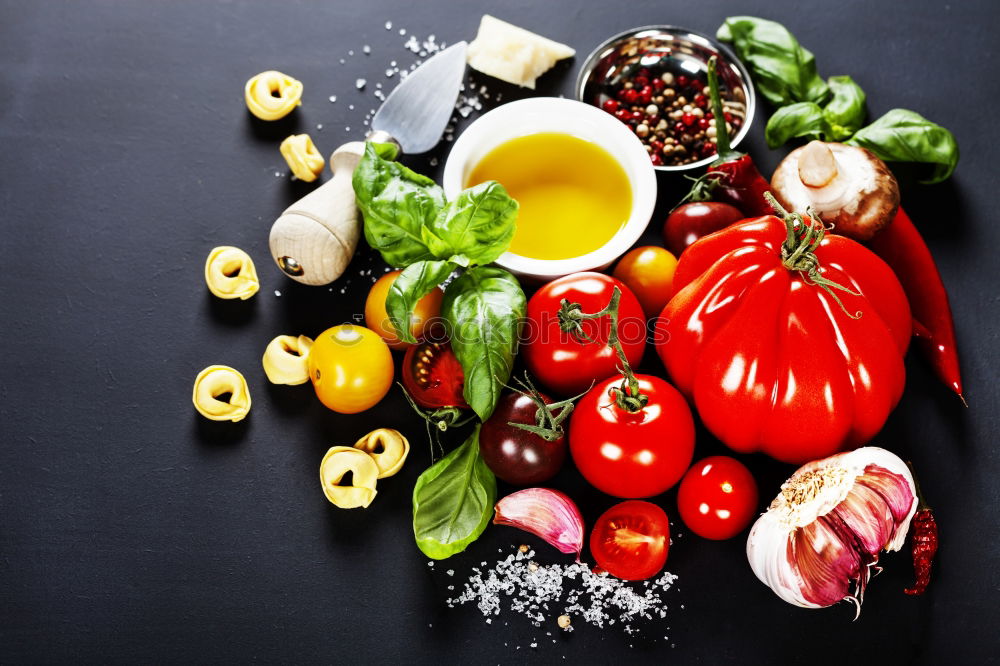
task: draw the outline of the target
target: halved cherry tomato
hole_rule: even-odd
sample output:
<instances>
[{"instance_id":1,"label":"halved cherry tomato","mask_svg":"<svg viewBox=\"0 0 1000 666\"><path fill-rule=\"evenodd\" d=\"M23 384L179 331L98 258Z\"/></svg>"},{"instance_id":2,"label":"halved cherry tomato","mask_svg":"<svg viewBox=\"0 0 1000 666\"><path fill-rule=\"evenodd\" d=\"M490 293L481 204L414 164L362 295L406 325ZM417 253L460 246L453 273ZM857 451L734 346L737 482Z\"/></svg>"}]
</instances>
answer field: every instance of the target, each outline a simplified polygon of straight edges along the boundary
<instances>
[{"instance_id":1,"label":"halved cherry tomato","mask_svg":"<svg viewBox=\"0 0 1000 666\"><path fill-rule=\"evenodd\" d=\"M325 406L334 411L347 414L360 412L373 406L383 398L391 386L394 372L394 366L390 350L378 335L365 327L346 324L328 329L316 337L307 358L308 373L318 397Z\"/></svg>"},{"instance_id":2,"label":"halved cherry tomato","mask_svg":"<svg viewBox=\"0 0 1000 666\"><path fill-rule=\"evenodd\" d=\"M691 531L705 538L718 540L731 538L746 529L757 510L758 492L756 482L748 469L736 459L726 456L712 456L695 463L685 475L679 487L677 500L679 513L685 524Z\"/></svg>"},{"instance_id":3,"label":"halved cherry tomato","mask_svg":"<svg viewBox=\"0 0 1000 666\"><path fill-rule=\"evenodd\" d=\"M463 396L464 374L461 366L447 343L423 342L408 349L404 358L402 376L404 387L418 405L430 409L449 407L469 408Z\"/></svg>"},{"instance_id":4,"label":"halved cherry tomato","mask_svg":"<svg viewBox=\"0 0 1000 666\"><path fill-rule=\"evenodd\" d=\"M674 255L662 247L652 246L644 246L632 250L621 258L613 271L613 275L627 285L640 302L647 318L657 317L673 294L672 282L677 260Z\"/></svg>"},{"instance_id":5,"label":"halved cherry tomato","mask_svg":"<svg viewBox=\"0 0 1000 666\"><path fill-rule=\"evenodd\" d=\"M532 374L554 393L565 397L585 391L593 384L618 373L618 361L615 351L606 344L612 323L609 316L582 321L582 330L588 339L579 338L561 329L559 314L562 299L580 304L584 313L600 313L609 303L616 285L621 291L619 309L618 332L624 352L630 364L638 366L646 345L645 319L641 305L628 287L614 277L592 272L581 272L557 279L541 287L528 302L523 357Z\"/></svg>"},{"instance_id":6,"label":"halved cherry tomato","mask_svg":"<svg viewBox=\"0 0 1000 666\"><path fill-rule=\"evenodd\" d=\"M395 329L388 317L385 304L388 292L401 270L396 270L387 273L378 279L372 286L368 294L365 305L365 325L378 334L390 348L397 350L408 349L411 345L399 339ZM411 331L415 338L422 339L431 325L439 318L443 294L441 289L435 288L418 301L414 309Z\"/></svg>"},{"instance_id":7,"label":"halved cherry tomato","mask_svg":"<svg viewBox=\"0 0 1000 666\"><path fill-rule=\"evenodd\" d=\"M622 383L621 377L613 377L598 384L580 399L570 418L569 442L572 458L585 479L598 489L608 494L627 498L650 497L664 492L680 480L692 460L694 445L694 424L690 409L682 395L664 380L653 376L637 374L640 390L648 399L646 406L634 414L618 406L610 390Z\"/></svg>"},{"instance_id":8,"label":"halved cherry tomato","mask_svg":"<svg viewBox=\"0 0 1000 666\"><path fill-rule=\"evenodd\" d=\"M598 518L590 537L590 550L598 566L620 579L633 581L651 578L663 569L667 558L670 542L668 517L661 507L646 501L628 500L613 506Z\"/></svg>"},{"instance_id":9,"label":"halved cherry tomato","mask_svg":"<svg viewBox=\"0 0 1000 666\"><path fill-rule=\"evenodd\" d=\"M692 202L683 204L671 211L664 225L663 234L666 247L678 257L690 245L702 237L726 227L746 217L734 206L725 203L708 201L710 202Z\"/></svg>"}]
</instances>

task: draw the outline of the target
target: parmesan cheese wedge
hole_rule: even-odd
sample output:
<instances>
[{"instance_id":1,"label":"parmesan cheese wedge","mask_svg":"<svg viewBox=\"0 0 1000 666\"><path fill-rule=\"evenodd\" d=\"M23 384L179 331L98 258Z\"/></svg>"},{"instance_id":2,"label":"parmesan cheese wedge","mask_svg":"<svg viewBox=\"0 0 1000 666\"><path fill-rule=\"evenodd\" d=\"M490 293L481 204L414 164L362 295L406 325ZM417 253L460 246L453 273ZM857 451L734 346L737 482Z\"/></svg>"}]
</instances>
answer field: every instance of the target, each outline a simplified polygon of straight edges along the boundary
<instances>
[{"instance_id":1,"label":"parmesan cheese wedge","mask_svg":"<svg viewBox=\"0 0 1000 666\"><path fill-rule=\"evenodd\" d=\"M468 64L474 69L501 80L534 90L537 77L550 69L559 60L574 56L576 51L569 47L488 15L483 15L476 38L468 47Z\"/></svg>"}]
</instances>

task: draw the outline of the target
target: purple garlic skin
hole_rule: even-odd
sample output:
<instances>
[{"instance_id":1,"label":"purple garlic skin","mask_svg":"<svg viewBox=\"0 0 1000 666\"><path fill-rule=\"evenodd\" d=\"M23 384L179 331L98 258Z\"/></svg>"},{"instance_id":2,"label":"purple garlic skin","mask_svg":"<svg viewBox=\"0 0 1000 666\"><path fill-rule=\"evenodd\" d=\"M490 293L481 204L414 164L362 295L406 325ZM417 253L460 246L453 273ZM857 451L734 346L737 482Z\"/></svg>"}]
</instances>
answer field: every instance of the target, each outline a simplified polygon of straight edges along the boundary
<instances>
[{"instance_id":1,"label":"purple garlic skin","mask_svg":"<svg viewBox=\"0 0 1000 666\"><path fill-rule=\"evenodd\" d=\"M576 553L578 559L583 547L584 531L583 519L577 506L569 497L559 491L543 488L527 488L508 495L496 503L494 524L512 526L536 535L564 553Z\"/></svg>"},{"instance_id":2,"label":"purple garlic skin","mask_svg":"<svg viewBox=\"0 0 1000 666\"><path fill-rule=\"evenodd\" d=\"M783 484L780 493L752 527L747 544L747 555L754 573L784 601L806 608L825 607L846 599L856 603L859 612L864 593L881 551L900 550L917 506L915 485L907 465L893 453L877 447L865 447L804 465Z\"/></svg>"}]
</instances>

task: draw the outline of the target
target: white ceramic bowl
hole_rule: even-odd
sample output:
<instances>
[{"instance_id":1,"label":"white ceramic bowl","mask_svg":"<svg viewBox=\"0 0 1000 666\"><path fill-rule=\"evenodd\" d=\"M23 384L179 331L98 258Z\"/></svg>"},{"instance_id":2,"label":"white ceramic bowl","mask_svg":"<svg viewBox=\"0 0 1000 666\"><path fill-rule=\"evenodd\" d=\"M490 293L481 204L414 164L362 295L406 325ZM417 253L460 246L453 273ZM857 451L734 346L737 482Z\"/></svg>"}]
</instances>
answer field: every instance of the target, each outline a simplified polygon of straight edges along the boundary
<instances>
[{"instance_id":1,"label":"white ceramic bowl","mask_svg":"<svg viewBox=\"0 0 1000 666\"><path fill-rule=\"evenodd\" d=\"M654 210L657 193L655 170L641 141L622 123L606 112L581 102L562 98L531 98L502 105L478 118L457 139L447 159L443 177L443 189L450 200L461 191L470 172L491 150L512 139L542 132L562 132L592 142L607 151L625 171L632 189L632 210L627 222L605 245L594 251L578 257L555 260L537 259L506 252L495 262L520 277L545 281L575 272L604 269L632 246L644 231Z\"/></svg>"}]
</instances>

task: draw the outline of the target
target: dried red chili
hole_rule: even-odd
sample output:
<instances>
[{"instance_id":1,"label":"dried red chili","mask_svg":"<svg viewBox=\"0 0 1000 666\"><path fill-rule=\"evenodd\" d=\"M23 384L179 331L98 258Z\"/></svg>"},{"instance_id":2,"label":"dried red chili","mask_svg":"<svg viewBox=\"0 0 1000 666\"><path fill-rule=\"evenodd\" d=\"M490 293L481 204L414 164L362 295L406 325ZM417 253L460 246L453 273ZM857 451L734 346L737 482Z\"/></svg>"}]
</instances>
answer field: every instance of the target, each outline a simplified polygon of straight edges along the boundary
<instances>
[{"instance_id":1,"label":"dried red chili","mask_svg":"<svg viewBox=\"0 0 1000 666\"><path fill-rule=\"evenodd\" d=\"M929 583L933 559L937 551L939 542L938 531L938 526L931 510L925 501L919 486L915 480L918 502L918 509L912 521L912 557L916 579L914 585L905 589L904 592L909 595L920 595L924 593Z\"/></svg>"}]
</instances>

